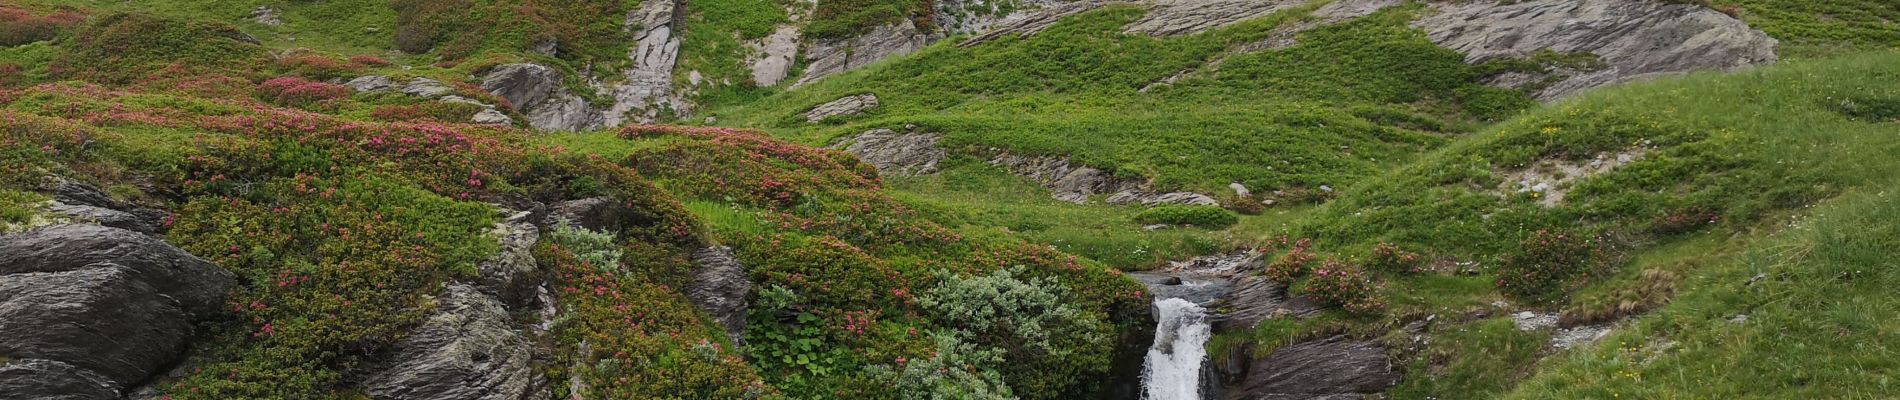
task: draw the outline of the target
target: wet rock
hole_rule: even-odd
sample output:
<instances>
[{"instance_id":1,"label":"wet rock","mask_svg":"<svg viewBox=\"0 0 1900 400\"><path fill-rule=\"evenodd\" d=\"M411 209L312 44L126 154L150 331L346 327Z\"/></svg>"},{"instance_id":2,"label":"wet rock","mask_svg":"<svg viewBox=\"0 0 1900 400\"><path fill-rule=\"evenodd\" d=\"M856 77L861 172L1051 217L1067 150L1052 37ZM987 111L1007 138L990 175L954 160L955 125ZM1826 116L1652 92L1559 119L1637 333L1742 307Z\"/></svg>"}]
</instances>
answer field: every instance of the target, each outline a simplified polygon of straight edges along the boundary
<instances>
[{"instance_id":1,"label":"wet rock","mask_svg":"<svg viewBox=\"0 0 1900 400\"><path fill-rule=\"evenodd\" d=\"M365 380L364 387L372 399L468 399L505 400L528 399L543 379L534 370L534 349L530 342L513 329L509 315L501 303L467 285L451 284L442 297L436 313L393 347L392 364Z\"/></svg>"},{"instance_id":2,"label":"wet rock","mask_svg":"<svg viewBox=\"0 0 1900 400\"><path fill-rule=\"evenodd\" d=\"M8 273L0 276L0 339L0 358L53 360L95 373L109 380L112 393L123 389L122 385L141 381L178 357L192 328L176 302L139 279L135 270L108 263L98 263L79 269L51 272Z\"/></svg>"},{"instance_id":3,"label":"wet rock","mask_svg":"<svg viewBox=\"0 0 1900 400\"><path fill-rule=\"evenodd\" d=\"M909 21L902 21L897 23L875 27L871 31L855 37L839 39L823 40L810 44L806 57L808 65L804 75L792 87L799 87L829 76L862 67L887 58L909 54L921 49L942 38L940 34L925 32Z\"/></svg>"},{"instance_id":4,"label":"wet rock","mask_svg":"<svg viewBox=\"0 0 1900 400\"><path fill-rule=\"evenodd\" d=\"M163 295L173 298L186 311L201 316L217 313L236 278L230 272L150 236L123 229L84 224L67 224L0 237L0 275L41 272L63 272L94 268L96 263L110 263L130 269L131 276Z\"/></svg>"},{"instance_id":5,"label":"wet rock","mask_svg":"<svg viewBox=\"0 0 1900 400\"><path fill-rule=\"evenodd\" d=\"M879 99L875 94L863 94L845 97L816 106L804 114L807 119L808 123L815 123L833 116L848 116L857 115L880 106Z\"/></svg>"},{"instance_id":6,"label":"wet rock","mask_svg":"<svg viewBox=\"0 0 1900 400\"><path fill-rule=\"evenodd\" d=\"M1238 384L1229 387L1226 398L1232 400L1301 399L1355 399L1365 395L1379 393L1396 384L1401 376L1395 371L1384 347L1372 342L1357 341L1337 336L1329 338L1290 345L1278 349L1266 357L1253 361L1246 366L1244 375L1238 376Z\"/></svg>"},{"instance_id":7,"label":"wet rock","mask_svg":"<svg viewBox=\"0 0 1900 400\"><path fill-rule=\"evenodd\" d=\"M482 77L482 88L489 93L508 100L518 110L532 110L554 95L561 87L562 76L558 71L542 65L527 63L497 65Z\"/></svg>"},{"instance_id":8,"label":"wet rock","mask_svg":"<svg viewBox=\"0 0 1900 400\"><path fill-rule=\"evenodd\" d=\"M119 398L118 384L106 377L90 370L58 361L39 359L24 359L0 364L0 398L10 399L63 400L106 400Z\"/></svg>"},{"instance_id":9,"label":"wet rock","mask_svg":"<svg viewBox=\"0 0 1900 400\"><path fill-rule=\"evenodd\" d=\"M476 124L491 125L508 126L513 125L513 119L506 114L490 107L472 116L470 122Z\"/></svg>"},{"instance_id":10,"label":"wet rock","mask_svg":"<svg viewBox=\"0 0 1900 400\"><path fill-rule=\"evenodd\" d=\"M541 282L538 275L538 267L532 252L540 237L540 231L531 221L531 212L515 212L507 218L490 229L489 233L497 238L501 249L496 255L478 266L481 276L480 286L486 292L494 295L506 304L521 305L532 302L535 291Z\"/></svg>"},{"instance_id":11,"label":"wet rock","mask_svg":"<svg viewBox=\"0 0 1900 400\"><path fill-rule=\"evenodd\" d=\"M378 76L373 75L354 78L343 85L356 92L377 93L390 91L394 89L396 84L393 80L385 76Z\"/></svg>"},{"instance_id":12,"label":"wet rock","mask_svg":"<svg viewBox=\"0 0 1900 400\"><path fill-rule=\"evenodd\" d=\"M759 41L750 45L756 58L750 62L751 76L755 86L764 87L776 85L787 78L796 59L801 32L796 25L782 25L777 28L774 33Z\"/></svg>"},{"instance_id":13,"label":"wet rock","mask_svg":"<svg viewBox=\"0 0 1900 400\"><path fill-rule=\"evenodd\" d=\"M684 295L697 307L708 314L723 327L734 344L744 345L743 336L748 305L745 299L751 288L744 266L740 264L730 248L720 246L704 248L693 253L692 258L697 268L694 272L694 280L684 288Z\"/></svg>"},{"instance_id":14,"label":"wet rock","mask_svg":"<svg viewBox=\"0 0 1900 400\"><path fill-rule=\"evenodd\" d=\"M1164 285L1168 285L1172 286L1177 285L1181 285L1183 282L1181 278L1177 277L1169 277L1163 280L1158 284Z\"/></svg>"},{"instance_id":15,"label":"wet rock","mask_svg":"<svg viewBox=\"0 0 1900 400\"><path fill-rule=\"evenodd\" d=\"M445 83L433 79L425 78L416 78L402 85L398 90L403 93L412 96L427 98L435 98L444 96L453 93L454 89Z\"/></svg>"},{"instance_id":16,"label":"wet rock","mask_svg":"<svg viewBox=\"0 0 1900 400\"><path fill-rule=\"evenodd\" d=\"M1534 91L1537 99L1552 100L1590 88L1656 76L1704 70L1720 70L1776 62L1776 40L1735 18L1700 5L1652 0L1535 0L1503 5L1492 2L1431 2L1436 11L1414 21L1414 26L1426 31L1434 43L1466 54L1466 62L1478 63L1501 58L1526 58L1540 51L1594 55L1604 66L1586 71L1564 71L1559 82Z\"/></svg>"},{"instance_id":17,"label":"wet rock","mask_svg":"<svg viewBox=\"0 0 1900 400\"><path fill-rule=\"evenodd\" d=\"M948 156L948 152L938 147L941 135L922 133L899 133L889 129L875 129L848 139L849 144L844 150L871 164L878 169L881 174L899 176L912 176L932 174L938 171L938 163Z\"/></svg>"}]
</instances>

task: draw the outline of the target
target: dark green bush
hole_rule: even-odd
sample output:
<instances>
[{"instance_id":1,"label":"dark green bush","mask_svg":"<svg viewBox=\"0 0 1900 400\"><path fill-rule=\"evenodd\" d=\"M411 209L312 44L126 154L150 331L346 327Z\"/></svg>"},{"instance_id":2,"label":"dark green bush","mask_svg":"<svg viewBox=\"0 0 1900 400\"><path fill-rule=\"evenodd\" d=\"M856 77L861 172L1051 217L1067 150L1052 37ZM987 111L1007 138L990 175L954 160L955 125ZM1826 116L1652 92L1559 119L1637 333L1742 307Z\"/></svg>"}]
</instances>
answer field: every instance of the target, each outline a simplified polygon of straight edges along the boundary
<instances>
[{"instance_id":1,"label":"dark green bush","mask_svg":"<svg viewBox=\"0 0 1900 400\"><path fill-rule=\"evenodd\" d=\"M1134 217L1137 222L1144 224L1164 224L1187 225L1210 229L1221 229L1238 223L1238 218L1234 213L1218 207L1208 206L1191 206L1169 205L1150 208L1139 213Z\"/></svg>"},{"instance_id":2,"label":"dark green bush","mask_svg":"<svg viewBox=\"0 0 1900 400\"><path fill-rule=\"evenodd\" d=\"M1523 241L1517 250L1506 255L1497 270L1498 279L1496 285L1506 293L1526 299L1548 299L1561 295L1577 277L1600 272L1609 265L1612 259L1609 248L1602 236L1557 230L1539 230Z\"/></svg>"}]
</instances>

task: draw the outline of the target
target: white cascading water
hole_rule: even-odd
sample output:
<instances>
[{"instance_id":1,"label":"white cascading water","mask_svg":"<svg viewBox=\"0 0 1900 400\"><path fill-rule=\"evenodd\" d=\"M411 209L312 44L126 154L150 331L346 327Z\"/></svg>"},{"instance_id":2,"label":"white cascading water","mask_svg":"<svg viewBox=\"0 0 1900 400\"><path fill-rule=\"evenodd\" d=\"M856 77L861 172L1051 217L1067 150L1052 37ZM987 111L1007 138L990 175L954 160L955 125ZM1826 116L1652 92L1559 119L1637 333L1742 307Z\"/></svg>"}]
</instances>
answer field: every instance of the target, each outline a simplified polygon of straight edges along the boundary
<instances>
[{"instance_id":1,"label":"white cascading water","mask_svg":"<svg viewBox=\"0 0 1900 400\"><path fill-rule=\"evenodd\" d=\"M1157 323L1155 340L1146 356L1143 375L1144 400L1201 400L1201 382L1200 375L1206 355L1205 344L1210 335L1210 327L1205 320L1205 309L1195 303L1179 298L1168 298L1155 301Z\"/></svg>"}]
</instances>

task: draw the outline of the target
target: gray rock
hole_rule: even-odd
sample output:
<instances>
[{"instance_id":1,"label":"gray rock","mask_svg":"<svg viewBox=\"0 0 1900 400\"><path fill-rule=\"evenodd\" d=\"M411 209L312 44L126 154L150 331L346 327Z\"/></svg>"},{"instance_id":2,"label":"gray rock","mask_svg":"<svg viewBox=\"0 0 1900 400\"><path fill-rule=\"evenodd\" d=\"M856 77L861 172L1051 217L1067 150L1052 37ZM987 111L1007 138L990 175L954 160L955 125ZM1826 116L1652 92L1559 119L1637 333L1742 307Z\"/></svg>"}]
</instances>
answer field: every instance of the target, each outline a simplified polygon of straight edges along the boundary
<instances>
[{"instance_id":1,"label":"gray rock","mask_svg":"<svg viewBox=\"0 0 1900 400\"><path fill-rule=\"evenodd\" d=\"M64 215L77 221L90 222L105 226L125 229L148 234L152 233L157 229L156 225L143 220L132 214L112 209L83 205L72 205L56 201L50 203L45 210L55 213Z\"/></svg>"},{"instance_id":2,"label":"gray rock","mask_svg":"<svg viewBox=\"0 0 1900 400\"><path fill-rule=\"evenodd\" d=\"M169 215L165 212L142 207L115 199L93 186L67 179L59 179L53 190L55 200L47 209L53 212L63 214L82 220L95 221L97 224L149 234L158 232L162 227L164 219Z\"/></svg>"},{"instance_id":3,"label":"gray rock","mask_svg":"<svg viewBox=\"0 0 1900 400\"><path fill-rule=\"evenodd\" d=\"M437 80L426 78L415 78L403 85L399 91L407 95L426 98L436 98L451 94L455 90L450 86Z\"/></svg>"},{"instance_id":4,"label":"gray rock","mask_svg":"<svg viewBox=\"0 0 1900 400\"><path fill-rule=\"evenodd\" d=\"M1297 35L1318 27L1338 23L1345 20L1363 17L1393 6L1403 4L1403 0L1335 0L1313 11L1308 18L1286 24L1270 32L1268 38L1255 43L1242 46L1237 52L1252 52L1264 50L1277 50L1289 48L1297 44Z\"/></svg>"},{"instance_id":5,"label":"gray rock","mask_svg":"<svg viewBox=\"0 0 1900 400\"><path fill-rule=\"evenodd\" d=\"M565 224L570 226L603 232L619 232L629 228L644 226L652 222L650 216L632 206L614 198L604 196L556 203L550 206L547 215L541 220L541 226L545 229Z\"/></svg>"},{"instance_id":6,"label":"gray rock","mask_svg":"<svg viewBox=\"0 0 1900 400\"><path fill-rule=\"evenodd\" d=\"M281 14L275 9L267 5L260 5L254 9L249 16L251 20L257 23L268 26L281 26L285 23L281 18Z\"/></svg>"},{"instance_id":7,"label":"gray rock","mask_svg":"<svg viewBox=\"0 0 1900 400\"><path fill-rule=\"evenodd\" d=\"M554 95L561 87L562 76L558 71L542 65L527 63L497 65L482 77L482 88L489 93L508 100L516 110L532 110Z\"/></svg>"},{"instance_id":8,"label":"gray rock","mask_svg":"<svg viewBox=\"0 0 1900 400\"><path fill-rule=\"evenodd\" d=\"M1304 5L1306 1L1286 0L1153 0L1143 17L1125 27L1126 33L1156 36L1170 36L1194 34Z\"/></svg>"},{"instance_id":9,"label":"gray rock","mask_svg":"<svg viewBox=\"0 0 1900 400\"><path fill-rule=\"evenodd\" d=\"M129 268L135 278L162 294L175 299L187 311L200 316L212 315L222 308L225 297L236 279L230 272L152 237L127 230L87 224L67 224L0 237L0 275L39 272L64 272L92 268L94 263L110 263Z\"/></svg>"},{"instance_id":10,"label":"gray rock","mask_svg":"<svg viewBox=\"0 0 1900 400\"><path fill-rule=\"evenodd\" d=\"M797 88L826 77L859 68L887 58L906 55L921 49L942 38L941 34L922 31L909 21L875 27L871 31L855 37L820 41L810 44L806 56L808 63L805 73L792 87Z\"/></svg>"},{"instance_id":11,"label":"gray rock","mask_svg":"<svg viewBox=\"0 0 1900 400\"><path fill-rule=\"evenodd\" d=\"M536 107L525 111L530 126L538 129L572 131L594 129L604 126L601 116L601 111L584 99L561 88L556 93Z\"/></svg>"},{"instance_id":12,"label":"gray rock","mask_svg":"<svg viewBox=\"0 0 1900 400\"><path fill-rule=\"evenodd\" d=\"M455 103L468 104L486 107L493 107L491 105L472 99L458 95L451 94L439 97L437 101L445 103Z\"/></svg>"},{"instance_id":13,"label":"gray rock","mask_svg":"<svg viewBox=\"0 0 1900 400\"><path fill-rule=\"evenodd\" d=\"M987 32L973 37L957 44L958 47L972 47L1007 37L1029 37L1044 30L1065 18L1103 7L1110 4L1118 4L1123 2L1107 0L1085 0L1050 6L997 24Z\"/></svg>"},{"instance_id":14,"label":"gray rock","mask_svg":"<svg viewBox=\"0 0 1900 400\"><path fill-rule=\"evenodd\" d=\"M880 106L879 98L875 94L868 93L843 97L814 107L803 114L809 123L815 123L834 116L850 116L857 115Z\"/></svg>"},{"instance_id":15,"label":"gray rock","mask_svg":"<svg viewBox=\"0 0 1900 400\"><path fill-rule=\"evenodd\" d=\"M0 364L0 398L10 399L61 400L107 400L119 398L118 384L108 378L90 370L58 361L38 359L25 359Z\"/></svg>"},{"instance_id":16,"label":"gray rock","mask_svg":"<svg viewBox=\"0 0 1900 400\"><path fill-rule=\"evenodd\" d=\"M495 109L490 108L482 111L472 116L470 122L476 124L508 126L513 125L513 119L506 114Z\"/></svg>"},{"instance_id":17,"label":"gray rock","mask_svg":"<svg viewBox=\"0 0 1900 400\"><path fill-rule=\"evenodd\" d=\"M1590 88L1657 76L1703 70L1721 70L1775 62L1777 41L1730 16L1698 5L1652 0L1535 0L1502 5L1491 2L1430 3L1438 11L1414 21L1414 26L1426 31L1434 43L1464 53L1468 62L1477 63L1500 58L1523 58L1542 50L1571 54L1595 54L1606 66L1595 71L1569 71L1568 77L1533 94L1540 100L1552 100Z\"/></svg>"},{"instance_id":18,"label":"gray rock","mask_svg":"<svg viewBox=\"0 0 1900 400\"><path fill-rule=\"evenodd\" d=\"M799 48L799 40L801 33L798 27L793 25L781 25L770 35L755 43L750 44L756 57L749 63L754 85L764 87L776 85L784 80L789 74Z\"/></svg>"},{"instance_id":19,"label":"gray rock","mask_svg":"<svg viewBox=\"0 0 1900 400\"><path fill-rule=\"evenodd\" d=\"M748 304L745 300L751 289L744 266L740 264L730 248L719 246L704 248L693 253L692 258L697 268L694 272L694 280L684 288L684 294L694 305L711 316L725 328L728 336L734 344L743 345L743 335Z\"/></svg>"},{"instance_id":20,"label":"gray rock","mask_svg":"<svg viewBox=\"0 0 1900 400\"><path fill-rule=\"evenodd\" d=\"M1282 317L1305 317L1316 315L1323 308L1308 298L1289 296L1286 286L1272 281L1257 273L1239 274L1232 280L1233 294L1222 301L1227 311L1216 324L1216 329L1223 332L1237 330L1250 330L1263 320Z\"/></svg>"},{"instance_id":21,"label":"gray rock","mask_svg":"<svg viewBox=\"0 0 1900 400\"><path fill-rule=\"evenodd\" d=\"M1171 192L1141 199L1141 203L1145 205L1184 205L1219 206L1219 201L1209 196L1196 193L1186 192Z\"/></svg>"},{"instance_id":22,"label":"gray rock","mask_svg":"<svg viewBox=\"0 0 1900 400\"><path fill-rule=\"evenodd\" d=\"M937 0L936 5L936 12L933 16L938 30L953 35L960 34L986 32L1000 25L1023 19L1044 8L1063 4L1063 0Z\"/></svg>"},{"instance_id":23,"label":"gray rock","mask_svg":"<svg viewBox=\"0 0 1900 400\"><path fill-rule=\"evenodd\" d=\"M436 313L410 334L394 345L390 359L396 361L364 380L365 391L374 399L459 399L508 400L529 399L545 379L534 370L534 348L529 341L512 328L509 314L501 303L467 285L451 284L441 298Z\"/></svg>"},{"instance_id":24,"label":"gray rock","mask_svg":"<svg viewBox=\"0 0 1900 400\"><path fill-rule=\"evenodd\" d=\"M114 392L123 389L123 384L141 381L176 359L185 346L192 327L177 303L138 279L136 272L120 266L104 263L67 271L0 274L0 339L0 358L54 360L91 371L110 380Z\"/></svg>"},{"instance_id":25,"label":"gray rock","mask_svg":"<svg viewBox=\"0 0 1900 400\"><path fill-rule=\"evenodd\" d=\"M938 134L915 133L900 133L887 129L876 129L850 138L845 151L854 155L876 167L882 175L911 176L932 174L938 170L938 163L948 156L948 152L936 146L941 138Z\"/></svg>"},{"instance_id":26,"label":"gray rock","mask_svg":"<svg viewBox=\"0 0 1900 400\"><path fill-rule=\"evenodd\" d=\"M478 268L481 274L480 286L485 292L493 294L504 303L511 305L523 305L532 302L536 288L541 284L537 263L531 252L540 239L540 231L530 220L532 214L528 212L515 212L503 221L499 222L488 232L499 241L500 250L494 257L481 263Z\"/></svg>"},{"instance_id":27,"label":"gray rock","mask_svg":"<svg viewBox=\"0 0 1900 400\"><path fill-rule=\"evenodd\" d=\"M1276 399L1357 399L1364 395L1379 393L1396 384L1401 376L1395 371L1384 347L1372 342L1354 341L1338 335L1331 338L1289 345L1278 349L1266 357L1251 362L1239 378L1239 384L1230 387L1226 398L1233 400Z\"/></svg>"},{"instance_id":28,"label":"gray rock","mask_svg":"<svg viewBox=\"0 0 1900 400\"><path fill-rule=\"evenodd\" d=\"M605 126L619 126L626 122L649 123L657 119L661 110L665 109L676 115L687 115L691 108L685 99L673 90L673 74L677 61L681 39L678 28L686 14L683 0L646 0L627 16L624 25L632 31L635 42L629 57L632 66L624 71L621 83L614 86L601 88L600 92L611 94L615 102L601 114L600 119Z\"/></svg>"},{"instance_id":29,"label":"gray rock","mask_svg":"<svg viewBox=\"0 0 1900 400\"><path fill-rule=\"evenodd\" d=\"M343 85L354 91L372 93L378 93L390 91L394 89L396 84L393 80L385 76L380 76L372 75L354 78Z\"/></svg>"},{"instance_id":30,"label":"gray rock","mask_svg":"<svg viewBox=\"0 0 1900 400\"><path fill-rule=\"evenodd\" d=\"M1059 200L1080 204L1086 203L1092 195L1115 193L1109 201L1114 204L1119 201L1138 202L1142 194L1148 192L1146 182L1141 180L1118 178L1108 172L1090 167L1072 165L1066 157L1036 157L1002 154L991 160L990 164L1004 167L1019 175L1037 182L1052 191L1052 196Z\"/></svg>"}]
</instances>

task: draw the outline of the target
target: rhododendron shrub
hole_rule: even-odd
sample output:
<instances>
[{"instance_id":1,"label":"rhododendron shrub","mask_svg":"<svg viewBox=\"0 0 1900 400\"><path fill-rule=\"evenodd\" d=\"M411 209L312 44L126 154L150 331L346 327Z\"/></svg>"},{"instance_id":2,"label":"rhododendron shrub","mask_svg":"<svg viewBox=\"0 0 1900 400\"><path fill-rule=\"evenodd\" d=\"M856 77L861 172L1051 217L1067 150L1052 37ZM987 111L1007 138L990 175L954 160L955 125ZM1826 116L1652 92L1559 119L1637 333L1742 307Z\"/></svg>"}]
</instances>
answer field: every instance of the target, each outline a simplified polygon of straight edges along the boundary
<instances>
[{"instance_id":1,"label":"rhododendron shrub","mask_svg":"<svg viewBox=\"0 0 1900 400\"><path fill-rule=\"evenodd\" d=\"M1292 283L1299 278L1305 275L1309 266L1317 257L1311 249L1312 245L1311 239L1300 239L1289 251L1267 264L1262 273L1267 279L1284 285Z\"/></svg>"},{"instance_id":2,"label":"rhododendron shrub","mask_svg":"<svg viewBox=\"0 0 1900 400\"><path fill-rule=\"evenodd\" d=\"M1498 277L1496 285L1509 294L1528 299L1546 299L1561 295L1578 277L1601 272L1611 264L1613 256L1603 236L1556 230L1539 230L1523 241L1518 250L1505 256L1496 273Z\"/></svg>"},{"instance_id":3,"label":"rhododendron shrub","mask_svg":"<svg viewBox=\"0 0 1900 400\"><path fill-rule=\"evenodd\" d=\"M299 77L280 77L263 82L257 89L260 97L275 104L290 107L310 107L350 97L350 90L343 86L329 83L309 81Z\"/></svg>"},{"instance_id":4,"label":"rhododendron shrub","mask_svg":"<svg viewBox=\"0 0 1900 400\"><path fill-rule=\"evenodd\" d=\"M61 47L61 52L47 68L56 77L78 79L111 84L123 84L159 76L167 67L176 65L195 74L249 75L255 72L249 69L269 61L267 51L254 43L255 39L226 24L194 20L183 21L138 14L114 14L97 17L75 29L75 33Z\"/></svg>"},{"instance_id":5,"label":"rhododendron shrub","mask_svg":"<svg viewBox=\"0 0 1900 400\"><path fill-rule=\"evenodd\" d=\"M1395 245L1383 242L1375 245L1366 263L1371 270L1395 273L1421 273L1424 265L1424 258L1417 253L1408 251Z\"/></svg>"},{"instance_id":6,"label":"rhododendron shrub","mask_svg":"<svg viewBox=\"0 0 1900 400\"><path fill-rule=\"evenodd\" d=\"M1362 314L1379 312L1385 308L1386 303L1381 293L1382 285L1376 281L1360 267L1336 260L1330 260L1313 269L1309 278L1299 286L1299 293L1320 303L1338 307L1348 312Z\"/></svg>"},{"instance_id":7,"label":"rhododendron shrub","mask_svg":"<svg viewBox=\"0 0 1900 400\"><path fill-rule=\"evenodd\" d=\"M56 38L63 29L77 24L84 19L84 15L70 11L63 11L45 14L37 14L28 10L10 6L0 5L0 47L16 46Z\"/></svg>"},{"instance_id":8,"label":"rhododendron shrub","mask_svg":"<svg viewBox=\"0 0 1900 400\"><path fill-rule=\"evenodd\" d=\"M349 78L362 74L364 68L359 64L348 62L324 55L308 51L296 51L276 59L275 64L278 68L291 74L321 80L336 78Z\"/></svg>"}]
</instances>

